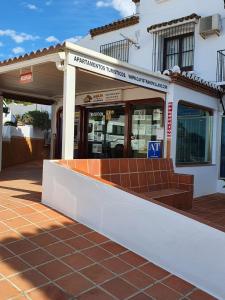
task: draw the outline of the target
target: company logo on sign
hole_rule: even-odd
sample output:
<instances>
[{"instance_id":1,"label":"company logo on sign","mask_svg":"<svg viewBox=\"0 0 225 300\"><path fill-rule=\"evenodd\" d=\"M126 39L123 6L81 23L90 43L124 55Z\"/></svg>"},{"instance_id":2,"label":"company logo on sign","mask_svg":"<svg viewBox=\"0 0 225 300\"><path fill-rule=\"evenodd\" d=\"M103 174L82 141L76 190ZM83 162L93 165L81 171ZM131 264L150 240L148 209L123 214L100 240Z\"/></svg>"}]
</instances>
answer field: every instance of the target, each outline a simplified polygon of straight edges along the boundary
<instances>
[{"instance_id":1,"label":"company logo on sign","mask_svg":"<svg viewBox=\"0 0 225 300\"><path fill-rule=\"evenodd\" d=\"M148 144L148 153L147 157L150 158L160 158L161 156L161 142L159 141L149 141Z\"/></svg>"},{"instance_id":2,"label":"company logo on sign","mask_svg":"<svg viewBox=\"0 0 225 300\"><path fill-rule=\"evenodd\" d=\"M33 82L33 73L31 72L27 72L29 73L20 74L20 83L25 84L23 83L28 83Z\"/></svg>"},{"instance_id":3,"label":"company logo on sign","mask_svg":"<svg viewBox=\"0 0 225 300\"><path fill-rule=\"evenodd\" d=\"M121 90L117 90L115 91L105 92L92 94L88 95L85 96L83 101L85 102L83 103L94 103L110 101L108 102L117 101L123 100L122 99L122 95Z\"/></svg>"}]
</instances>

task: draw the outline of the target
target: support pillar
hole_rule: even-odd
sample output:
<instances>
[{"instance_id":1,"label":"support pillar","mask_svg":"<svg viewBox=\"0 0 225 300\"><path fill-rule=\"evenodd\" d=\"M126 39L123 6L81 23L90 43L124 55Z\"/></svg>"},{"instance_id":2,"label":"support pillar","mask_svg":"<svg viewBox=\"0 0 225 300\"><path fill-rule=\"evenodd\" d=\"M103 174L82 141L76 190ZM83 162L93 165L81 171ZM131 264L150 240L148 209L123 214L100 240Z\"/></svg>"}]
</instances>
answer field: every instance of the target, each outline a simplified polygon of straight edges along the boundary
<instances>
[{"instance_id":1,"label":"support pillar","mask_svg":"<svg viewBox=\"0 0 225 300\"><path fill-rule=\"evenodd\" d=\"M62 144L62 159L73 159L74 153L74 133L75 111L75 104L76 76L76 68L67 64L66 64L64 72L64 80L63 103L63 121Z\"/></svg>"},{"instance_id":2,"label":"support pillar","mask_svg":"<svg viewBox=\"0 0 225 300\"><path fill-rule=\"evenodd\" d=\"M3 123L3 98L4 97L0 96L0 173L2 169L2 139Z\"/></svg>"},{"instance_id":3,"label":"support pillar","mask_svg":"<svg viewBox=\"0 0 225 300\"><path fill-rule=\"evenodd\" d=\"M51 108L52 112L51 110L51 137L50 154L50 159L54 159L55 157L56 135L56 117L57 109L56 104L53 104Z\"/></svg>"}]
</instances>

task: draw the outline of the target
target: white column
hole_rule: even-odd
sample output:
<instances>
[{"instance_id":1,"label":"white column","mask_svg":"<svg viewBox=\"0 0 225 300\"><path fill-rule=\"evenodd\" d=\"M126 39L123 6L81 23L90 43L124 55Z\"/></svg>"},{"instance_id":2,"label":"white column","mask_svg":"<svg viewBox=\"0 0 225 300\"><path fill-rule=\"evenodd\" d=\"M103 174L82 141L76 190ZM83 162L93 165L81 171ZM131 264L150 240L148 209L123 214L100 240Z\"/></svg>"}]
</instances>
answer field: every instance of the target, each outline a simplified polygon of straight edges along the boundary
<instances>
[{"instance_id":1,"label":"white column","mask_svg":"<svg viewBox=\"0 0 225 300\"><path fill-rule=\"evenodd\" d=\"M2 169L2 138L3 122L3 98L4 97L0 96L0 172Z\"/></svg>"},{"instance_id":2,"label":"white column","mask_svg":"<svg viewBox=\"0 0 225 300\"><path fill-rule=\"evenodd\" d=\"M57 109L56 104L53 104L51 107L51 137L50 154L50 159L54 159L55 157L55 150L56 134L56 117Z\"/></svg>"},{"instance_id":3,"label":"white column","mask_svg":"<svg viewBox=\"0 0 225 300\"><path fill-rule=\"evenodd\" d=\"M74 132L75 110L75 100L76 78L76 68L73 66L67 65L65 66L64 77L64 81L63 104L63 117L62 150L62 159L73 159L74 149Z\"/></svg>"}]
</instances>

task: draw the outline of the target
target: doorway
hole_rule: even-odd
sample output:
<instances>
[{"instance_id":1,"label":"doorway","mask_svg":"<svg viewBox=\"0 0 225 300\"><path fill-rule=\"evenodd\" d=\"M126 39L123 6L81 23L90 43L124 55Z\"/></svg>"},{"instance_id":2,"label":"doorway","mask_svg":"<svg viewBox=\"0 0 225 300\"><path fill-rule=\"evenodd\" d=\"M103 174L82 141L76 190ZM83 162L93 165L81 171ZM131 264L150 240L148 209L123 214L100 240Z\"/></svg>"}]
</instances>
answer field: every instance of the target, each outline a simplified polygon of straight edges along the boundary
<instances>
[{"instance_id":1,"label":"doorway","mask_svg":"<svg viewBox=\"0 0 225 300\"><path fill-rule=\"evenodd\" d=\"M87 132L87 158L119 158L124 157L125 131L125 110L124 106L114 106L110 107L105 107L93 108L87 109Z\"/></svg>"}]
</instances>

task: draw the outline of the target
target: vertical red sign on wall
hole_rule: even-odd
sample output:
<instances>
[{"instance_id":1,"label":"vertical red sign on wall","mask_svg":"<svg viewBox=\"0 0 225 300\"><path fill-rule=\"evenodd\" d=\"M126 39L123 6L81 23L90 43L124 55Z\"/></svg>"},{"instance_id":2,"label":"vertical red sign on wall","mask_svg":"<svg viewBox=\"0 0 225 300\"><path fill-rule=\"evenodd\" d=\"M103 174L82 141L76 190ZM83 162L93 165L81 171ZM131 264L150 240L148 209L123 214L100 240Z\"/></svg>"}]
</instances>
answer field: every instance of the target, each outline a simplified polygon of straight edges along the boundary
<instances>
[{"instance_id":1,"label":"vertical red sign on wall","mask_svg":"<svg viewBox=\"0 0 225 300\"><path fill-rule=\"evenodd\" d=\"M172 134L172 122L173 106L173 102L169 102L168 105L168 113L167 128L167 138L171 138Z\"/></svg>"}]
</instances>

